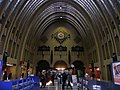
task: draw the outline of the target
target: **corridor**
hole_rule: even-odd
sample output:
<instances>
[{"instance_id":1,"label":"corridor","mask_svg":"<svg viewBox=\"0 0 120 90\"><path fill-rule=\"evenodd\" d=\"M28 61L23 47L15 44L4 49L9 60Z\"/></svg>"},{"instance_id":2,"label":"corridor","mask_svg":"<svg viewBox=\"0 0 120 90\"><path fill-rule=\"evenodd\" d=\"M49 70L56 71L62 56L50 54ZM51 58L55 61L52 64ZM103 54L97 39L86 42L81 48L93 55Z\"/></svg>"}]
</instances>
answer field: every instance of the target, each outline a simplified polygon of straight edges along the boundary
<instances>
[{"instance_id":1,"label":"corridor","mask_svg":"<svg viewBox=\"0 0 120 90\"><path fill-rule=\"evenodd\" d=\"M110 84L103 82L106 85L101 85L102 89L100 90L105 90L105 86L109 90L117 90L115 86L111 89L107 86L111 86L114 84L120 85L120 0L0 0L0 90L13 90L14 87L17 90L29 90L34 87L35 90L62 90L62 85L58 87L58 83L56 82L54 87L52 84L46 86L46 88L39 88L39 79L41 80L42 72L45 71L44 76L43 82L47 78L48 78L46 82L50 81L52 75L55 74L55 80L56 78L56 73L60 75L60 79L64 71L71 74L73 78L77 76L77 78L88 76L91 79L100 80L110 82ZM90 89L88 90L94 90L93 88L100 84L97 83L93 84L91 80L89 83L93 85L88 85ZM80 84L82 89L80 90L84 90L84 81L83 84ZM77 90L77 86L73 86L73 90ZM65 90L70 90L70 88L68 89L65 88ZM35 87L37 83L38 87ZM27 77L32 76L29 78Z\"/></svg>"}]
</instances>

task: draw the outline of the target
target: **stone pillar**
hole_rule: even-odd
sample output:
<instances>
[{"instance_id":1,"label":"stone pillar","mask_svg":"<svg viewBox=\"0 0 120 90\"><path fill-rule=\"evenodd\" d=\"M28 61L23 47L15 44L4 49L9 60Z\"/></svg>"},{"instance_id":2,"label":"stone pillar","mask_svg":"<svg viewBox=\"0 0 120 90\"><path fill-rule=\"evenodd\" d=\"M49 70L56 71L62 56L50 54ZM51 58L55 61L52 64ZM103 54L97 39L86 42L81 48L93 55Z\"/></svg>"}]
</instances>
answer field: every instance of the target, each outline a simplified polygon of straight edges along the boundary
<instances>
[{"instance_id":1,"label":"stone pillar","mask_svg":"<svg viewBox=\"0 0 120 90\"><path fill-rule=\"evenodd\" d=\"M21 69L20 62L21 61L17 60L16 71L16 77L14 78L20 78L21 76Z\"/></svg>"}]
</instances>

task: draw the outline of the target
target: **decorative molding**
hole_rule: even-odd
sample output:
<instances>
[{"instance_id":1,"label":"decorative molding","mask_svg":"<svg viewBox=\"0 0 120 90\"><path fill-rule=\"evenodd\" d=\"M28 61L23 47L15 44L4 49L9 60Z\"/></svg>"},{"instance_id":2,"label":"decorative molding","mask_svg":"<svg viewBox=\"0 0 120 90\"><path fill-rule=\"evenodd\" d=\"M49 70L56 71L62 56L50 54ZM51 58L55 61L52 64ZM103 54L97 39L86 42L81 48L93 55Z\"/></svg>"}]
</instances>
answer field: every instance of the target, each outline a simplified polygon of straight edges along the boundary
<instances>
[{"instance_id":1,"label":"decorative molding","mask_svg":"<svg viewBox=\"0 0 120 90\"><path fill-rule=\"evenodd\" d=\"M55 40L61 44L69 38L70 38L70 34L68 34L63 30L65 29L61 27L57 29L59 30L53 34L52 35L51 37L55 39Z\"/></svg>"},{"instance_id":2,"label":"decorative molding","mask_svg":"<svg viewBox=\"0 0 120 90\"><path fill-rule=\"evenodd\" d=\"M84 50L84 48L77 45L78 46L73 47L75 46L71 47L71 51L74 52L83 52Z\"/></svg>"},{"instance_id":3,"label":"decorative molding","mask_svg":"<svg viewBox=\"0 0 120 90\"><path fill-rule=\"evenodd\" d=\"M67 51L67 47L65 45L65 47L61 45L60 46L56 47L58 46L54 47L54 51Z\"/></svg>"},{"instance_id":4,"label":"decorative molding","mask_svg":"<svg viewBox=\"0 0 120 90\"><path fill-rule=\"evenodd\" d=\"M44 51L45 52L47 53L50 52L50 47L48 46L43 45L43 46L38 47L38 52L40 52L42 56L43 59L45 55Z\"/></svg>"},{"instance_id":5,"label":"decorative molding","mask_svg":"<svg viewBox=\"0 0 120 90\"><path fill-rule=\"evenodd\" d=\"M62 57L62 53L64 52L67 53L67 47L65 46L66 47L59 45L61 46L56 47L58 46L54 47L54 51L57 52L59 52L60 58Z\"/></svg>"},{"instance_id":6,"label":"decorative molding","mask_svg":"<svg viewBox=\"0 0 120 90\"><path fill-rule=\"evenodd\" d=\"M43 45L43 46L38 47L38 51L43 51L41 52L46 51L50 51L50 47L48 46Z\"/></svg>"}]
</instances>

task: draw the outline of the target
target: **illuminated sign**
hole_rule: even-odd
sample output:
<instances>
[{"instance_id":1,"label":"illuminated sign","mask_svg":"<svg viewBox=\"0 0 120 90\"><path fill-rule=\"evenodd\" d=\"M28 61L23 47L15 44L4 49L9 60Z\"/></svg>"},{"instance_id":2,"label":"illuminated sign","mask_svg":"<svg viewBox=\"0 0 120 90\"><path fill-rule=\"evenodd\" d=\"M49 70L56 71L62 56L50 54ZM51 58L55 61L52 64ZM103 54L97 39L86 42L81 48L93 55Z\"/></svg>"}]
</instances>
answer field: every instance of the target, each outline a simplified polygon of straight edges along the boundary
<instances>
[{"instance_id":1,"label":"illuminated sign","mask_svg":"<svg viewBox=\"0 0 120 90\"><path fill-rule=\"evenodd\" d=\"M114 83L120 85L120 62L115 62L113 63L112 64L112 71L113 79Z\"/></svg>"},{"instance_id":2,"label":"illuminated sign","mask_svg":"<svg viewBox=\"0 0 120 90\"><path fill-rule=\"evenodd\" d=\"M99 85L93 85L93 90L101 90L101 86Z\"/></svg>"}]
</instances>

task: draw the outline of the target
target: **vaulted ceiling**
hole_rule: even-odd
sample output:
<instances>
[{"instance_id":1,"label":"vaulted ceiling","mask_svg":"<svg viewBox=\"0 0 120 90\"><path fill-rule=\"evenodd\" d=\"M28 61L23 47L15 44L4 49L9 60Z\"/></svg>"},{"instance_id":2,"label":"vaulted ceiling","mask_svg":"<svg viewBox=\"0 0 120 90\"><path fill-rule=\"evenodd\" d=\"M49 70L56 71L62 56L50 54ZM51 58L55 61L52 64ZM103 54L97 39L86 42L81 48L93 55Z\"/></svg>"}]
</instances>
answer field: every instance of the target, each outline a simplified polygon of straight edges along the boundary
<instances>
[{"instance_id":1,"label":"vaulted ceiling","mask_svg":"<svg viewBox=\"0 0 120 90\"><path fill-rule=\"evenodd\" d=\"M38 44L37 42L42 34L46 29L48 27L52 24L56 23L57 22L65 22L71 24L77 31L84 42L84 44L89 46L98 45L104 37L105 36L108 34L113 35L112 32L113 26L116 27L117 30L119 30L119 28L116 21L119 17L120 15L120 1L118 0L4 0L0 2L1 5L0 9L1 13L0 11L1 18L0 21L2 24L2 30L6 29L4 28L9 28L7 29L8 33L7 38L13 33L21 40L21 46L26 45L24 44L32 45L34 45L33 46ZM4 31L0 31L3 33L4 33Z\"/></svg>"}]
</instances>

